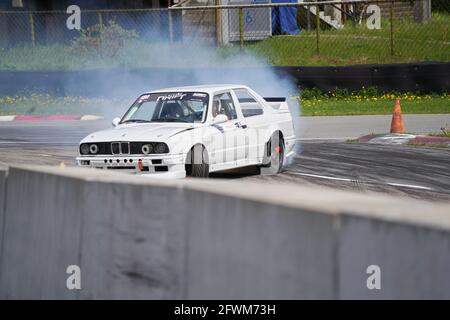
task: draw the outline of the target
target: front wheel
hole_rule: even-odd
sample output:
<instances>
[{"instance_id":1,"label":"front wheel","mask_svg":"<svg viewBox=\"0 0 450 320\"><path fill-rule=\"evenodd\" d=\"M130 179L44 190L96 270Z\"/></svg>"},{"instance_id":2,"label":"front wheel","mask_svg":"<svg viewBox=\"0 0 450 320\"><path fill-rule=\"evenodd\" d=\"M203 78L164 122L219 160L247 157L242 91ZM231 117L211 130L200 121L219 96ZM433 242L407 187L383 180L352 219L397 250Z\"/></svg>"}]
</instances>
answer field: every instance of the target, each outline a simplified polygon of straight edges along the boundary
<instances>
[{"instance_id":1,"label":"front wheel","mask_svg":"<svg viewBox=\"0 0 450 320\"><path fill-rule=\"evenodd\" d=\"M205 178L209 176L209 167L207 153L204 147L200 145L195 145L189 152L186 159L185 168L186 172L186 176L191 177L203 177Z\"/></svg>"},{"instance_id":2,"label":"front wheel","mask_svg":"<svg viewBox=\"0 0 450 320\"><path fill-rule=\"evenodd\" d=\"M281 172L283 166L284 158L284 151L285 147L283 138L282 138L281 134L276 133L271 136L269 141L267 142L264 155L263 164L261 167L261 174L277 174Z\"/></svg>"}]
</instances>

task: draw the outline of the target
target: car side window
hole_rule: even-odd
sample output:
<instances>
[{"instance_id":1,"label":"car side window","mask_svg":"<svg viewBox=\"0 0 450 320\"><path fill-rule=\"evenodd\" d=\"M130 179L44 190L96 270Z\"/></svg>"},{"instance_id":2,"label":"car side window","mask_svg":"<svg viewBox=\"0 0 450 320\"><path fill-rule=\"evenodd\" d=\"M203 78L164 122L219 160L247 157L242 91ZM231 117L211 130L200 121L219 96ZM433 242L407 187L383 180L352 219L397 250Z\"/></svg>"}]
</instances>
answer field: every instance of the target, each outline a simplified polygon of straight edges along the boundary
<instances>
[{"instance_id":1,"label":"car side window","mask_svg":"<svg viewBox=\"0 0 450 320\"><path fill-rule=\"evenodd\" d=\"M223 114L227 116L229 120L237 119L237 115L235 106L233 102L231 94L228 91L227 93L219 94L214 96L213 99L213 107L212 111L213 115L213 118L217 116L219 114Z\"/></svg>"},{"instance_id":2,"label":"car side window","mask_svg":"<svg viewBox=\"0 0 450 320\"><path fill-rule=\"evenodd\" d=\"M234 92L239 102L244 117L249 117L258 115L262 115L264 112L263 108L259 102L245 89L235 89Z\"/></svg>"}]
</instances>

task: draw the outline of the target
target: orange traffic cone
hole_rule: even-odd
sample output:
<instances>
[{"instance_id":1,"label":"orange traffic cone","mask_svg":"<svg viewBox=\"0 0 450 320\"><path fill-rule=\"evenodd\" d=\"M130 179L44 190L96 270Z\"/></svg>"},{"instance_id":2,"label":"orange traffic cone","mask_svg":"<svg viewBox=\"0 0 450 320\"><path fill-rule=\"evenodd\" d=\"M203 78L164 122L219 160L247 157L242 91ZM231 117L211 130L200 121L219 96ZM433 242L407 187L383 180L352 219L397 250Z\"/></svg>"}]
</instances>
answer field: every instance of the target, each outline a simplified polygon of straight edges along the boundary
<instances>
[{"instance_id":1,"label":"orange traffic cone","mask_svg":"<svg viewBox=\"0 0 450 320\"><path fill-rule=\"evenodd\" d=\"M391 127L390 132L393 133L405 133L404 123L403 122L400 104L400 99L397 98L394 108L394 110L391 123Z\"/></svg>"}]
</instances>

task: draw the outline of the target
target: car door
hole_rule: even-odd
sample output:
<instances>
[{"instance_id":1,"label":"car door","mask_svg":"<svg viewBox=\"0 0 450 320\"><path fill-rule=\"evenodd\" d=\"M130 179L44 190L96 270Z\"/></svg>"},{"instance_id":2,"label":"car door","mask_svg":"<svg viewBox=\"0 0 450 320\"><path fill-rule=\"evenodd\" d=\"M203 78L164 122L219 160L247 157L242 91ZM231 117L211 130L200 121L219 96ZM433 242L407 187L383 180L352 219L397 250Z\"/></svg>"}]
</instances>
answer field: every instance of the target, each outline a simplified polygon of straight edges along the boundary
<instances>
[{"instance_id":1,"label":"car door","mask_svg":"<svg viewBox=\"0 0 450 320\"><path fill-rule=\"evenodd\" d=\"M242 88L233 90L233 95L237 102L242 119L240 122L245 125L245 129L244 133L246 136L246 149L245 159L248 164L252 164L259 163L263 155L266 142L265 136L266 137L268 125L263 107L256 97L245 88Z\"/></svg>"},{"instance_id":2,"label":"car door","mask_svg":"<svg viewBox=\"0 0 450 320\"><path fill-rule=\"evenodd\" d=\"M234 139L235 137L236 157L237 165L242 166L248 164L249 158L249 141L251 131L241 109L240 103L237 97L233 91L231 91L234 103L236 107L237 118L234 123L236 128L238 128L235 134Z\"/></svg>"},{"instance_id":3,"label":"car door","mask_svg":"<svg viewBox=\"0 0 450 320\"><path fill-rule=\"evenodd\" d=\"M212 99L211 122L212 122L211 126L216 129L212 142L213 148L211 153L212 161L212 170L220 170L232 168L237 166L237 162L242 160L245 156L245 130L246 126L242 123L242 119L239 117L233 97L229 91L215 94ZM228 120L220 123L214 123L214 118L220 114L226 116ZM218 106L218 112L213 111L217 108L214 106Z\"/></svg>"}]
</instances>

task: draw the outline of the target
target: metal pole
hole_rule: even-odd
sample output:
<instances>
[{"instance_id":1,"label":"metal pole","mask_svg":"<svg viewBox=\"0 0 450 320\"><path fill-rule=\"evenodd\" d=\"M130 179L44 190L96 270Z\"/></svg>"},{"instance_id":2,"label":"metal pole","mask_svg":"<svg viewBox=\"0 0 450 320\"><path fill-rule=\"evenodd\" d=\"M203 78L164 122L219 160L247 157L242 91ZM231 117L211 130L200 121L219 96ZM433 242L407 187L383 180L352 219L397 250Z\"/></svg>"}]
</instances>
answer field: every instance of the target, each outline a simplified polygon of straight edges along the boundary
<instances>
[{"instance_id":1,"label":"metal pole","mask_svg":"<svg viewBox=\"0 0 450 320\"><path fill-rule=\"evenodd\" d=\"M293 3L265 3L261 4L255 3L251 4L231 5L221 5L199 6L177 7L170 7L169 10L189 10L212 9L218 8L223 9L227 9L250 8L261 8L284 7L295 7L308 6L323 5L340 4L338 5L347 4L367 4L368 2L373 3L389 3L393 0L345 0L329 1L325 1L319 0L318 2L314 1L309 2ZM400 1L405 2L409 0L394 0L400 2ZM130 11L133 9L129 9L126 11ZM102 10L104 12L108 10ZM143 10L141 9L135 9L138 10Z\"/></svg>"},{"instance_id":2,"label":"metal pole","mask_svg":"<svg viewBox=\"0 0 450 320\"><path fill-rule=\"evenodd\" d=\"M306 6L307 14L307 31L310 31L311 27L311 23L310 10L310 6Z\"/></svg>"},{"instance_id":3,"label":"metal pole","mask_svg":"<svg viewBox=\"0 0 450 320\"><path fill-rule=\"evenodd\" d=\"M172 11L169 10L168 14L169 14L168 18L169 26L169 44L172 45L173 43L173 24L172 15Z\"/></svg>"},{"instance_id":4,"label":"metal pole","mask_svg":"<svg viewBox=\"0 0 450 320\"><path fill-rule=\"evenodd\" d=\"M222 31L221 12L222 12L220 8L216 8L215 11L216 30L216 41L217 47L220 47L222 43ZM216 7L217 6L219 6L221 4L221 0L215 0Z\"/></svg>"},{"instance_id":5,"label":"metal pole","mask_svg":"<svg viewBox=\"0 0 450 320\"><path fill-rule=\"evenodd\" d=\"M103 23L102 13L100 12L99 11L98 16L99 24L102 29Z\"/></svg>"},{"instance_id":6,"label":"metal pole","mask_svg":"<svg viewBox=\"0 0 450 320\"><path fill-rule=\"evenodd\" d=\"M33 13L30 13L29 16L30 29L31 37L32 46L35 47L36 43L35 32L34 20Z\"/></svg>"},{"instance_id":7,"label":"metal pole","mask_svg":"<svg viewBox=\"0 0 450 320\"><path fill-rule=\"evenodd\" d=\"M393 35L394 37L393 20L394 3L392 0L390 8L390 46L391 56L394 56L394 40Z\"/></svg>"},{"instance_id":8,"label":"metal pole","mask_svg":"<svg viewBox=\"0 0 450 320\"><path fill-rule=\"evenodd\" d=\"M240 48L243 49L244 43L244 19L243 8L239 8L239 32L240 44Z\"/></svg>"},{"instance_id":9,"label":"metal pole","mask_svg":"<svg viewBox=\"0 0 450 320\"><path fill-rule=\"evenodd\" d=\"M99 46L100 54L103 58L103 39L103 20L102 13L100 12L98 12L99 28L100 33L99 34Z\"/></svg>"},{"instance_id":10,"label":"metal pole","mask_svg":"<svg viewBox=\"0 0 450 320\"><path fill-rule=\"evenodd\" d=\"M320 55L319 43L319 39L320 21L320 15L319 6L320 5L316 4L316 51L317 55Z\"/></svg>"}]
</instances>

